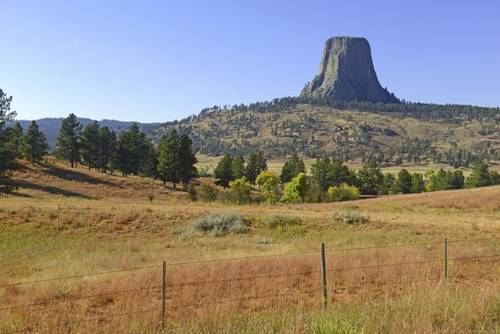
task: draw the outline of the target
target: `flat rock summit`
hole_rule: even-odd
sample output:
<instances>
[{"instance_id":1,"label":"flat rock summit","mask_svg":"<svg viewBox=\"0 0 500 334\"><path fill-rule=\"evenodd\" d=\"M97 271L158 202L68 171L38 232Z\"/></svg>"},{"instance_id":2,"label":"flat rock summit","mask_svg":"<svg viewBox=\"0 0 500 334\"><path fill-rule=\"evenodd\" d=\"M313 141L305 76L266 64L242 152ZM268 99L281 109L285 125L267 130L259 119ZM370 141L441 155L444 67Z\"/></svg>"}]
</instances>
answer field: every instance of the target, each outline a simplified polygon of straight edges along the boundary
<instances>
[{"instance_id":1,"label":"flat rock summit","mask_svg":"<svg viewBox=\"0 0 500 334\"><path fill-rule=\"evenodd\" d=\"M353 37L334 37L327 40L323 53L319 74L301 91L301 96L307 97L332 98L336 100L351 101L363 101L389 103L395 103L400 102L396 97L381 86L379 82L373 65L370 46L368 42L365 38Z\"/></svg>"}]
</instances>

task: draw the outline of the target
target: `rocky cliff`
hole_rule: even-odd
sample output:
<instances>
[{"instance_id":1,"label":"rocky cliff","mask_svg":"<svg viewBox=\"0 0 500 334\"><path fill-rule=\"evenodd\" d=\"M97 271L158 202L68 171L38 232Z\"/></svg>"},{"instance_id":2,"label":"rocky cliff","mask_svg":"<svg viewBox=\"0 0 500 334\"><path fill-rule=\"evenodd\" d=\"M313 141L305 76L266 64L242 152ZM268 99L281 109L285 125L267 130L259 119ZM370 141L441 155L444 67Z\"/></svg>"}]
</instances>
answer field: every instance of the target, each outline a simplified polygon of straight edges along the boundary
<instances>
[{"instance_id":1,"label":"rocky cliff","mask_svg":"<svg viewBox=\"0 0 500 334\"><path fill-rule=\"evenodd\" d=\"M327 40L324 50L320 67L320 72L302 91L301 96L325 98L326 97L346 101L364 101L390 103L396 103L400 101L380 85L373 65L370 46L368 42L365 38L348 37L335 37Z\"/></svg>"}]
</instances>

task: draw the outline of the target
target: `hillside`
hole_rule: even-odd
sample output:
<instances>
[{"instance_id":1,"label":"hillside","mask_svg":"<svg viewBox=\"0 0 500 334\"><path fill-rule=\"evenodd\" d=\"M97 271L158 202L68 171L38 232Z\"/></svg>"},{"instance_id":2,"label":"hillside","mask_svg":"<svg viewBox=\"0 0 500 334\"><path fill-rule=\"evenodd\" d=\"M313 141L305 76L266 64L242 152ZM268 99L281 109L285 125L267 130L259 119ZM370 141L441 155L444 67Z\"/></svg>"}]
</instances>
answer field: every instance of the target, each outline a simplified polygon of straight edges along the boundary
<instances>
[{"instance_id":1,"label":"hillside","mask_svg":"<svg viewBox=\"0 0 500 334\"><path fill-rule=\"evenodd\" d=\"M277 100L262 106L258 104L253 106L235 106L231 108L216 107L202 111L198 116L193 116L178 122L169 122L152 132L153 141L158 142L162 135L175 128L184 133L188 133L193 139L195 148L205 155L218 156L228 152L234 154L245 154L253 150L262 150L270 158L281 158L289 156L296 151L307 157L314 158L325 154L345 160L357 160L370 157L398 165L405 161L420 162L432 161L458 164L480 158L500 161L500 129L498 125L500 118L500 111L496 109L470 107L471 113L463 106L407 105L393 105L396 111L392 111L391 105L374 104L335 106L299 103Z\"/></svg>"}]
</instances>

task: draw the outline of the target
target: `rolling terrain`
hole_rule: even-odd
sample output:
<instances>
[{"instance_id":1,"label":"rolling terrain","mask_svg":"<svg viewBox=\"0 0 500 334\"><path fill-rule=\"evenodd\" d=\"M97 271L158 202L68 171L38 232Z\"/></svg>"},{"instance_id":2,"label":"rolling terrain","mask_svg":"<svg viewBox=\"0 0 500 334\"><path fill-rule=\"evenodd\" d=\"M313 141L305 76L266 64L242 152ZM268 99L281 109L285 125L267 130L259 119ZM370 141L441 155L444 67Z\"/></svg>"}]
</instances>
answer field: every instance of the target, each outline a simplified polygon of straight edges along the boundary
<instances>
[{"instance_id":1,"label":"rolling terrain","mask_svg":"<svg viewBox=\"0 0 500 334\"><path fill-rule=\"evenodd\" d=\"M328 333L336 330L345 333L415 331L427 333L443 331L462 332L498 330L499 287L498 274L500 186L409 195L395 195L342 203L284 205L236 205L223 202L190 202L186 194L164 187L157 181L133 177L125 178L103 174L82 168L70 169L64 164L53 160L41 167L26 165L14 174L14 180L21 188L16 194L0 196L0 333L19 331L46 332L89 332L93 331L160 332L161 286L161 261L168 261L167 327L169 332L180 333L200 332L257 333L274 331ZM214 214L241 213L248 227L244 232L220 235L192 232L194 220ZM326 243L328 267L339 271L328 275L328 311L322 312L321 264L319 252L320 241ZM334 219L335 215L348 211L369 217L366 224L349 224ZM445 238L450 239L449 279L443 280L443 247Z\"/></svg>"},{"instance_id":2,"label":"rolling terrain","mask_svg":"<svg viewBox=\"0 0 500 334\"><path fill-rule=\"evenodd\" d=\"M202 155L219 156L225 153L238 154L246 154L253 150L263 150L267 157L277 159L290 156L295 151L306 157L315 158L324 154L348 161L352 161L375 157L388 164L399 165L404 162L415 162L419 163L465 161L468 157L487 156L492 162L500 160L500 133L497 125L500 112L491 109L484 115L477 113L472 118L454 111L454 107L442 106L445 111L441 114L433 115L431 111L421 113L407 112L383 112L377 110L377 105L368 105L363 108L324 106L317 105L276 102L261 108L254 107L213 108L178 122L167 123L152 132L151 136L155 142L172 129L189 134L193 140L194 146ZM405 105L395 106L404 110Z\"/></svg>"}]
</instances>

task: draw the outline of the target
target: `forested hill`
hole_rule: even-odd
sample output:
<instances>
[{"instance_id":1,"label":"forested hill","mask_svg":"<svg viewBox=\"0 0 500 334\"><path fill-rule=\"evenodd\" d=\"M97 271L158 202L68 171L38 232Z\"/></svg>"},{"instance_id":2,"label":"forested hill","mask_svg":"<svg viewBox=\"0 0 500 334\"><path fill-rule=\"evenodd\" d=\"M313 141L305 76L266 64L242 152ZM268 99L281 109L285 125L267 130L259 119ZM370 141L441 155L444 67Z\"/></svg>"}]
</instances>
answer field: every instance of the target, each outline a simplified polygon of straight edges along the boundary
<instances>
[{"instance_id":1,"label":"forested hill","mask_svg":"<svg viewBox=\"0 0 500 334\"><path fill-rule=\"evenodd\" d=\"M294 152L313 158L324 154L344 160L352 160L374 157L381 161L398 163L407 160L415 162L433 161L446 162L456 166L469 164L480 159L500 161L500 109L459 105L446 105L407 103L390 104L359 102L348 102L291 97L265 102L243 105L206 108L199 115L189 117L183 120L166 123L151 133L155 143L173 128L190 135L199 153L216 156L226 153L245 154L253 150L263 150L267 157L278 158L289 156Z\"/></svg>"},{"instance_id":2,"label":"forested hill","mask_svg":"<svg viewBox=\"0 0 500 334\"><path fill-rule=\"evenodd\" d=\"M49 146L54 150L57 139L63 118L43 118L36 121L42 131L46 136ZM148 134L161 125L160 123L144 123L110 120L103 119L105 120L98 121L99 125L108 127L118 133L129 128L132 124L137 123L141 131ZM78 118L79 123L84 126L95 121L87 118ZM27 120L19 120L20 123L24 130L28 128L31 122Z\"/></svg>"}]
</instances>

